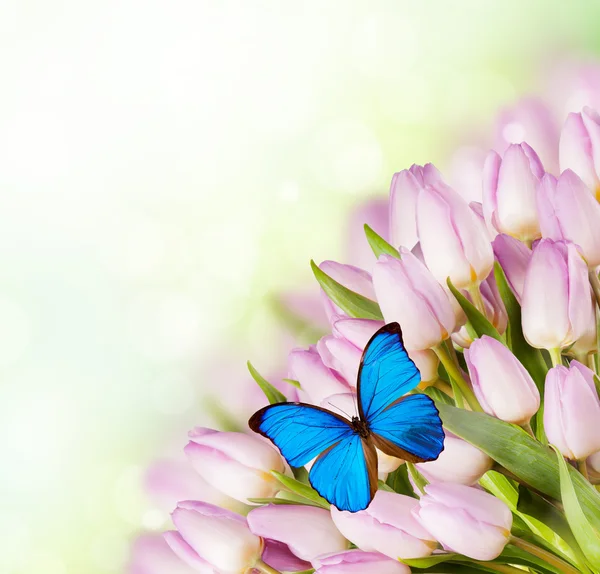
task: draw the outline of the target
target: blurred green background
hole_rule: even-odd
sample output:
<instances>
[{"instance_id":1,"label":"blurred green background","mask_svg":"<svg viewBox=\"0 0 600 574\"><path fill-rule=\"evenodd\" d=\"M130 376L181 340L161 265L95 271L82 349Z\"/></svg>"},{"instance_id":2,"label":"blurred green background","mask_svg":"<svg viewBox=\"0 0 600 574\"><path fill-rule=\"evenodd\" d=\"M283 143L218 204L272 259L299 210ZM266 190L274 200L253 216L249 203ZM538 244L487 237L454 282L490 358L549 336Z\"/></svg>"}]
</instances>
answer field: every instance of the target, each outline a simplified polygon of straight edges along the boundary
<instances>
[{"instance_id":1,"label":"blurred green background","mask_svg":"<svg viewBox=\"0 0 600 574\"><path fill-rule=\"evenodd\" d=\"M185 445L185 431L200 419L201 397L208 386L223 383L212 375L225 346L231 348L232 377L242 373L248 356L265 368L283 359L265 295L280 288L297 288L310 283L308 261L340 256L347 210L364 196L385 195L393 171L430 160L446 167L450 149L491 126L495 109L538 87L545 70L563 56L592 55L598 48L598 1L419 1L137 0L76 1L6 0L0 4L0 349L0 573L91 574L122 572L131 535L143 528L160 528L161 521L145 499L140 483L145 464L154 457Z\"/></svg>"}]
</instances>

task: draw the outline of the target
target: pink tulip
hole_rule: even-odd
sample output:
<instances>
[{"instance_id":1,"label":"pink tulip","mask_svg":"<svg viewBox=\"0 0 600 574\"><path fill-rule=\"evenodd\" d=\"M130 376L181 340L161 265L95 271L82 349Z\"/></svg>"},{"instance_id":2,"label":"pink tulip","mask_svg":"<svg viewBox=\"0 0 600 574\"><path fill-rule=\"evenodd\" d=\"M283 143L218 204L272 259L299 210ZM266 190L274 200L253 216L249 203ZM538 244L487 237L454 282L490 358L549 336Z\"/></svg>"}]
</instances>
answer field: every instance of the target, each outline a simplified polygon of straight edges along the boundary
<instances>
[{"instance_id":1,"label":"pink tulip","mask_svg":"<svg viewBox=\"0 0 600 574\"><path fill-rule=\"evenodd\" d=\"M194 469L188 460L167 459L159 459L152 462L145 472L144 481L145 490L155 504L166 512L170 512L177 504L178 500L200 500L221 506L230 506L234 501L230 498L206 482Z\"/></svg>"},{"instance_id":2,"label":"pink tulip","mask_svg":"<svg viewBox=\"0 0 600 574\"><path fill-rule=\"evenodd\" d=\"M265 539L263 544L265 544L262 556L263 562L275 569L282 572L301 572L311 569L311 563L301 559L294 555L286 544L275 540Z\"/></svg>"},{"instance_id":3,"label":"pink tulip","mask_svg":"<svg viewBox=\"0 0 600 574\"><path fill-rule=\"evenodd\" d=\"M443 546L446 550L456 552L478 560L492 560L500 554L509 540L512 523L512 514L506 504L499 499L484 491L460 484L438 483L426 485L425 489L426 495L419 500L420 507L417 514L421 522Z\"/></svg>"},{"instance_id":4,"label":"pink tulip","mask_svg":"<svg viewBox=\"0 0 600 574\"><path fill-rule=\"evenodd\" d=\"M457 191L469 204L482 201L482 176L484 163L487 155L485 151L477 146L464 146L458 148L452 156L450 166L450 179L451 187Z\"/></svg>"},{"instance_id":5,"label":"pink tulip","mask_svg":"<svg viewBox=\"0 0 600 574\"><path fill-rule=\"evenodd\" d=\"M474 392L483 409L489 414L502 420L516 424L526 424L537 411L540 405L540 396L537 388L528 372L510 350L500 342L488 336L484 335L472 343L469 349L464 352Z\"/></svg>"},{"instance_id":6,"label":"pink tulip","mask_svg":"<svg viewBox=\"0 0 600 574\"><path fill-rule=\"evenodd\" d=\"M287 545L293 554L303 560L311 561L322 554L337 552L348 549L348 542L336 528L328 511L324 509L311 506L289 505L277 505L269 504L250 511L247 518L250 529L256 535L281 542Z\"/></svg>"},{"instance_id":7,"label":"pink tulip","mask_svg":"<svg viewBox=\"0 0 600 574\"><path fill-rule=\"evenodd\" d=\"M234 499L247 503L248 498L272 497L279 491L279 483L270 473L271 469L280 472L285 472L284 461L275 448L257 436L234 432L224 432L198 427L189 433L190 442L184 449L193 467L205 481Z\"/></svg>"},{"instance_id":8,"label":"pink tulip","mask_svg":"<svg viewBox=\"0 0 600 574\"><path fill-rule=\"evenodd\" d=\"M526 141L537 151L542 163L549 172L558 174L558 155L559 127L553 115L547 105L540 100L532 98L524 98L513 105L502 110L498 116L496 126L495 149L502 155L510 144L519 144Z\"/></svg>"},{"instance_id":9,"label":"pink tulip","mask_svg":"<svg viewBox=\"0 0 600 574\"><path fill-rule=\"evenodd\" d=\"M409 169L397 173L393 176L390 189L390 218L389 222L391 242L394 247L404 246L410 249L418 242L416 222L416 212L417 198L421 190L427 185L441 181L441 174L431 163L424 166L414 165Z\"/></svg>"},{"instance_id":10,"label":"pink tulip","mask_svg":"<svg viewBox=\"0 0 600 574\"><path fill-rule=\"evenodd\" d=\"M411 513L420 505L416 499L395 493L379 490L370 505L364 510L354 513L339 510L332 505L331 510L331 515L336 526L342 534L362 550L378 552L394 559L404 559L424 557L430 555L437 545L434 538L418 522Z\"/></svg>"},{"instance_id":11,"label":"pink tulip","mask_svg":"<svg viewBox=\"0 0 600 574\"><path fill-rule=\"evenodd\" d=\"M161 534L144 534L135 539L131 546L129 560L126 569L127 574L197 574L198 569L192 567L178 557L169 546ZM215 571L204 562L203 566L207 574L211 574Z\"/></svg>"},{"instance_id":12,"label":"pink tulip","mask_svg":"<svg viewBox=\"0 0 600 574\"><path fill-rule=\"evenodd\" d=\"M332 335L328 335L321 338L317 344L317 349L325 365L341 374L348 383L355 385L362 355L362 350L355 346L346 339Z\"/></svg>"},{"instance_id":13,"label":"pink tulip","mask_svg":"<svg viewBox=\"0 0 600 574\"><path fill-rule=\"evenodd\" d=\"M426 186L419 194L417 202L417 227L420 244L427 266L438 281L445 286L448 276L457 288L464 288L478 284L488 276L493 266L493 253L487 232L483 224L462 197L445 184L439 182L434 185Z\"/></svg>"},{"instance_id":14,"label":"pink tulip","mask_svg":"<svg viewBox=\"0 0 600 574\"><path fill-rule=\"evenodd\" d=\"M175 553L183 560L195 568L207 574L215 572L231 573L245 571L253 566L260 558L263 544L260 538L250 531L245 518L233 512L206 503L191 501L179 502L171 517L178 531L165 533L165 538Z\"/></svg>"},{"instance_id":15,"label":"pink tulip","mask_svg":"<svg viewBox=\"0 0 600 574\"><path fill-rule=\"evenodd\" d=\"M375 297L371 276L367 271L351 265L343 264L333 261L324 261L318 266L322 271L339 283L351 290L374 301ZM336 305L323 292L322 296L324 301L326 314L330 318L335 315L345 316L345 313Z\"/></svg>"},{"instance_id":16,"label":"pink tulip","mask_svg":"<svg viewBox=\"0 0 600 574\"><path fill-rule=\"evenodd\" d=\"M483 177L483 212L488 227L496 229L500 233L505 233L521 240L532 240L540 237L536 200L536 193L538 182L545 173L536 153L527 143L509 145L502 158L494 151L490 152L486 160Z\"/></svg>"},{"instance_id":17,"label":"pink tulip","mask_svg":"<svg viewBox=\"0 0 600 574\"><path fill-rule=\"evenodd\" d=\"M460 438L451 435L446 430L446 436L444 440L444 449L436 460L417 464L418 469L429 482L448 482L469 485L475 484L493 465L493 460L487 455L475 447Z\"/></svg>"},{"instance_id":18,"label":"pink tulip","mask_svg":"<svg viewBox=\"0 0 600 574\"><path fill-rule=\"evenodd\" d=\"M572 243L542 239L536 247L527 268L522 299L522 323L524 335L529 343L535 347L549 349L562 348L570 345L579 339L586 331L593 310L589 284L587 267L576 246Z\"/></svg>"},{"instance_id":19,"label":"pink tulip","mask_svg":"<svg viewBox=\"0 0 600 574\"><path fill-rule=\"evenodd\" d=\"M560 137L559 154L561 171L571 169L579 176L598 199L600 191L600 117L595 110L585 107L581 113L569 113Z\"/></svg>"},{"instance_id":20,"label":"pink tulip","mask_svg":"<svg viewBox=\"0 0 600 574\"><path fill-rule=\"evenodd\" d=\"M531 258L532 252L524 243L508 235L502 234L496 237L493 242L493 247L494 253L504 272L507 280L517 300L521 303L521 300L527 267Z\"/></svg>"},{"instance_id":21,"label":"pink tulip","mask_svg":"<svg viewBox=\"0 0 600 574\"><path fill-rule=\"evenodd\" d=\"M590 193L587 187L579 177L571 170L565 170L558 180L552 176L546 175L542 180L538 190L538 206L542 235L553 240L568 240L578 245L590 268L600 265L600 205Z\"/></svg>"},{"instance_id":22,"label":"pink tulip","mask_svg":"<svg viewBox=\"0 0 600 574\"><path fill-rule=\"evenodd\" d=\"M348 551L321 557L314 562L314 566L316 567L315 574L363 574L367 573L380 574L410 574L410 568L396 560L390 559L378 553L364 552L360 550L348 550Z\"/></svg>"},{"instance_id":23,"label":"pink tulip","mask_svg":"<svg viewBox=\"0 0 600 574\"><path fill-rule=\"evenodd\" d=\"M347 226L344 254L344 259L359 268L370 269L377 259L365 236L364 225L366 224L385 240L389 241L389 203L387 199L377 198L367 200L360 203L350 213Z\"/></svg>"},{"instance_id":24,"label":"pink tulip","mask_svg":"<svg viewBox=\"0 0 600 574\"><path fill-rule=\"evenodd\" d=\"M401 260L382 254L374 269L373 279L378 301L386 322L398 321L403 330L404 342L407 348L413 350L421 350L430 349L449 337L456 327L456 317L448 296L424 265L405 248L400 248Z\"/></svg>"},{"instance_id":25,"label":"pink tulip","mask_svg":"<svg viewBox=\"0 0 600 574\"><path fill-rule=\"evenodd\" d=\"M561 365L556 366L549 371L546 377L545 390L544 426L549 442L555 445L564 456L572 460L582 460L600 450L600 404L594 382L594 372L577 361L572 360L568 369Z\"/></svg>"},{"instance_id":26,"label":"pink tulip","mask_svg":"<svg viewBox=\"0 0 600 574\"><path fill-rule=\"evenodd\" d=\"M350 391L350 385L341 377L324 364L322 359L315 347L311 347L307 350L301 349L293 349L288 356L288 369L289 377L300 382L302 389L300 393L302 399L317 404L327 397L332 395L345 393ZM351 384L356 384L354 379Z\"/></svg>"}]
</instances>

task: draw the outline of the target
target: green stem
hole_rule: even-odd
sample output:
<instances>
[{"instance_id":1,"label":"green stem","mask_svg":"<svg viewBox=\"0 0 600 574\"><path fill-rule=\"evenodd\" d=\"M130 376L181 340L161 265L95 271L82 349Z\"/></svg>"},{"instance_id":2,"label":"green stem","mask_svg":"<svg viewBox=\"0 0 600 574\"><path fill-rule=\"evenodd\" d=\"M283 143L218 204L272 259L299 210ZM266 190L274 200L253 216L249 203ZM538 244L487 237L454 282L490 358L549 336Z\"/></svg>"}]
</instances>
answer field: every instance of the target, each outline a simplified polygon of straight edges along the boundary
<instances>
[{"instance_id":1,"label":"green stem","mask_svg":"<svg viewBox=\"0 0 600 574\"><path fill-rule=\"evenodd\" d=\"M468 291L471 296L473 303L478 310L486 317L485 309L485 305L480 291L478 285L471 285L468 289Z\"/></svg>"},{"instance_id":2,"label":"green stem","mask_svg":"<svg viewBox=\"0 0 600 574\"><path fill-rule=\"evenodd\" d=\"M593 371L597 373L596 368L596 362L595 353L588 353L586 356L584 364Z\"/></svg>"},{"instance_id":3,"label":"green stem","mask_svg":"<svg viewBox=\"0 0 600 574\"><path fill-rule=\"evenodd\" d=\"M587 467L586 463L586 459L582 459L577 461L577 464L579 472L589 481L589 476Z\"/></svg>"},{"instance_id":4,"label":"green stem","mask_svg":"<svg viewBox=\"0 0 600 574\"><path fill-rule=\"evenodd\" d=\"M255 565L254 564L254 568L260 571L261 573L266 574L281 574L279 571L271 567L259 559Z\"/></svg>"},{"instance_id":5,"label":"green stem","mask_svg":"<svg viewBox=\"0 0 600 574\"><path fill-rule=\"evenodd\" d=\"M595 298L597 304L600 308L600 281L596 273L593 269L589 271L589 277L592 288Z\"/></svg>"},{"instance_id":6,"label":"green stem","mask_svg":"<svg viewBox=\"0 0 600 574\"><path fill-rule=\"evenodd\" d=\"M451 380L454 389L454 383L455 383L460 395L464 397L473 411L483 412L483 410L479 404L472 390L464 378L458 366L453 361L448 351L443 344L441 344L433 348L434 351L442 363ZM459 397L455 395L455 399L457 402L457 406L459 406L458 401Z\"/></svg>"},{"instance_id":7,"label":"green stem","mask_svg":"<svg viewBox=\"0 0 600 574\"><path fill-rule=\"evenodd\" d=\"M553 349L549 349L548 351L550 355L552 363L553 368L554 367L558 365L562 365L562 360L561 349L559 348L555 348Z\"/></svg>"},{"instance_id":8,"label":"green stem","mask_svg":"<svg viewBox=\"0 0 600 574\"><path fill-rule=\"evenodd\" d=\"M511 535L510 543L519 548L541 559L547 563L555 567L562 572L566 574L579 574L579 570L578 570L560 558L546 550L539 547L527 541Z\"/></svg>"},{"instance_id":9,"label":"green stem","mask_svg":"<svg viewBox=\"0 0 600 574\"><path fill-rule=\"evenodd\" d=\"M528 421L522 425L521 426L527 433L535 439L537 440L534 433L530 423L530 421Z\"/></svg>"},{"instance_id":10,"label":"green stem","mask_svg":"<svg viewBox=\"0 0 600 574\"><path fill-rule=\"evenodd\" d=\"M485 568L494 571L500 572L504 574L527 574L527 571L509 565L501 564L497 564L485 562Z\"/></svg>"},{"instance_id":11,"label":"green stem","mask_svg":"<svg viewBox=\"0 0 600 574\"><path fill-rule=\"evenodd\" d=\"M424 487L427 486L428 482L423 476L416 468L413 463L407 461L406 463L408 471L416 486L422 495L425 495Z\"/></svg>"}]
</instances>

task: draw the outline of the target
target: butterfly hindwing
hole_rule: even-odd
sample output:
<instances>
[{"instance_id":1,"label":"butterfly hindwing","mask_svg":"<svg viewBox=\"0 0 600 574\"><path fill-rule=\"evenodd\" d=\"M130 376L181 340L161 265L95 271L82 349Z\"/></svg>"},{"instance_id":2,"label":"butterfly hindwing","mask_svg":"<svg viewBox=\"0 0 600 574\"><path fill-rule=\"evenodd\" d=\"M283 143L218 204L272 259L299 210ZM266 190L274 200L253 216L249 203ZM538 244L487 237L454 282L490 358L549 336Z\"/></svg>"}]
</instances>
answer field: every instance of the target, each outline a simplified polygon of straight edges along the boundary
<instances>
[{"instance_id":1,"label":"butterfly hindwing","mask_svg":"<svg viewBox=\"0 0 600 574\"><path fill-rule=\"evenodd\" d=\"M341 510L357 511L365 508L372 498L377 487L377 461L374 447L362 439L346 420L322 408L300 403L279 403L265 407L253 415L249 422L250 428L270 439L278 448L291 466L299 467L316 458L309 474L310 483L320 495Z\"/></svg>"},{"instance_id":2,"label":"butterfly hindwing","mask_svg":"<svg viewBox=\"0 0 600 574\"><path fill-rule=\"evenodd\" d=\"M400 326L396 323L390 323L381 328L371 339L365 348L359 371L357 387L360 414L362 419L366 421L372 434L372 440L378 448L387 454L415 462L437 459L443 448L444 433L437 409L429 397L420 394L404 396L420 383L420 373L404 348Z\"/></svg>"},{"instance_id":3,"label":"butterfly hindwing","mask_svg":"<svg viewBox=\"0 0 600 574\"><path fill-rule=\"evenodd\" d=\"M368 441L364 440L357 434L353 434L350 438L344 439L320 455L314 463L309 474L311 484L319 494L332 503L339 509L355 512L366 508L372 499L377 489L377 456L373 445Z\"/></svg>"}]
</instances>

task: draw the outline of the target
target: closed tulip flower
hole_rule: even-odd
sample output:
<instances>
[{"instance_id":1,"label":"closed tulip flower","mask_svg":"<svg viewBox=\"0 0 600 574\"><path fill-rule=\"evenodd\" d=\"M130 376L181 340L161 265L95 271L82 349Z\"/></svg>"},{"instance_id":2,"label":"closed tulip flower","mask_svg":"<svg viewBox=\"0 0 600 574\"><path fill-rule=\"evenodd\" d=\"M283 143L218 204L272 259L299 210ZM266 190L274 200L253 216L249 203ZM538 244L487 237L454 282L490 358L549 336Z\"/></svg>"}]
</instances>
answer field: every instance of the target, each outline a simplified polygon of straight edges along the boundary
<instances>
[{"instance_id":1,"label":"closed tulip flower","mask_svg":"<svg viewBox=\"0 0 600 574\"><path fill-rule=\"evenodd\" d=\"M421 350L433 348L451 335L456 325L456 317L448 296L426 267L408 249L400 248L401 259L385 255L381 255L373 270L373 279L378 301L386 322L396 321L402 326L405 346L411 350Z\"/></svg>"},{"instance_id":2,"label":"closed tulip flower","mask_svg":"<svg viewBox=\"0 0 600 574\"><path fill-rule=\"evenodd\" d=\"M469 349L464 352L474 392L483 409L489 414L505 421L521 425L526 424L537 411L540 405L540 398L538 390L528 372L510 350L503 344L487 335L483 336L472 343Z\"/></svg>"},{"instance_id":3,"label":"closed tulip flower","mask_svg":"<svg viewBox=\"0 0 600 574\"><path fill-rule=\"evenodd\" d=\"M526 141L536 150L542 163L550 173L559 173L558 160L558 144L560 131L551 111L543 101L533 98L523 98L514 105L504 108L498 115L496 127L495 149L502 154L510 144L517 144Z\"/></svg>"},{"instance_id":4,"label":"closed tulip flower","mask_svg":"<svg viewBox=\"0 0 600 574\"><path fill-rule=\"evenodd\" d=\"M291 505L276 505L270 504L251 510L247 518L250 529L256 535L281 542L287 545L292 553L302 560L311 561L320 555L342 551L348 549L348 542L336 528L328 511L324 509L311 506Z\"/></svg>"},{"instance_id":5,"label":"closed tulip flower","mask_svg":"<svg viewBox=\"0 0 600 574\"><path fill-rule=\"evenodd\" d=\"M512 525L512 513L504 502L482 490L459 484L437 483L427 485L425 489L426 495L420 499L417 514L421 522L443 546L446 550L459 553L474 559L486 561L495 559L503 550L509 539Z\"/></svg>"},{"instance_id":6,"label":"closed tulip flower","mask_svg":"<svg viewBox=\"0 0 600 574\"><path fill-rule=\"evenodd\" d=\"M331 510L331 515L335 524L342 534L362 550L379 552L393 559L404 559L424 557L430 555L437 545L434 538L414 517L412 513L420 505L416 499L395 493L379 490L370 505L364 510L353 513L339 510L332 505Z\"/></svg>"},{"instance_id":7,"label":"closed tulip flower","mask_svg":"<svg viewBox=\"0 0 600 574\"><path fill-rule=\"evenodd\" d=\"M589 321L589 317L593 312L587 266L575 245L568 242L555 242L549 239L542 239L536 247L527 268L522 297L522 324L525 337L531 345L538 348L553 349L563 348L572 344L585 334Z\"/></svg>"},{"instance_id":8,"label":"closed tulip flower","mask_svg":"<svg viewBox=\"0 0 600 574\"><path fill-rule=\"evenodd\" d=\"M493 266L493 253L488 235L484 225L461 196L445 184L439 182L434 185L426 186L419 194L417 202L417 226L420 244L426 264L438 281L445 286L448 276L457 288L465 288L478 284L488 276Z\"/></svg>"},{"instance_id":9,"label":"closed tulip flower","mask_svg":"<svg viewBox=\"0 0 600 574\"><path fill-rule=\"evenodd\" d=\"M177 556L169 546L164 538L162 534L145 534L140 536L132 543L128 563L125 572L129 574L198 574L198 569L194 568ZM206 574L213 574L214 570L206 562L202 561L197 563L202 565Z\"/></svg>"},{"instance_id":10,"label":"closed tulip flower","mask_svg":"<svg viewBox=\"0 0 600 574\"><path fill-rule=\"evenodd\" d=\"M569 113L561 133L559 148L559 158L561 171L569 169L575 172L584 182L596 198L600 198L600 117L596 111L586 106L581 113Z\"/></svg>"},{"instance_id":11,"label":"closed tulip flower","mask_svg":"<svg viewBox=\"0 0 600 574\"><path fill-rule=\"evenodd\" d=\"M572 460L582 460L600 450L600 404L594 382L594 373L576 360L570 362L569 368L559 365L551 369L546 376L545 391L544 426L549 442L555 445L564 456Z\"/></svg>"},{"instance_id":12,"label":"closed tulip flower","mask_svg":"<svg viewBox=\"0 0 600 574\"><path fill-rule=\"evenodd\" d=\"M409 169L397 173L393 176L390 189L390 197L389 222L391 243L396 247L401 245L411 249L418 241L416 221L416 207L418 194L425 186L441 180L441 174L431 163L424 166L414 165Z\"/></svg>"},{"instance_id":13,"label":"closed tulip flower","mask_svg":"<svg viewBox=\"0 0 600 574\"><path fill-rule=\"evenodd\" d=\"M579 177L572 170L565 170L558 179L550 175L546 175L542 180L538 189L538 207L540 218L540 224L543 236L555 240L568 240L578 245L590 269L600 265L600 205L590 193L588 188Z\"/></svg>"},{"instance_id":14,"label":"closed tulip flower","mask_svg":"<svg viewBox=\"0 0 600 574\"><path fill-rule=\"evenodd\" d=\"M316 347L312 346L308 349L293 349L288 356L288 372L290 378L299 381L302 387L301 396L303 400L318 404L325 398L332 395L349 392L351 387L344 379L325 365Z\"/></svg>"},{"instance_id":15,"label":"closed tulip flower","mask_svg":"<svg viewBox=\"0 0 600 574\"><path fill-rule=\"evenodd\" d=\"M226 574L244 572L255 565L260 558L263 546L261 539L250 531L245 518L233 512L206 503L191 501L179 502L179 505L171 515L178 532L166 532L165 538L175 553L184 561L204 574L222 573Z\"/></svg>"},{"instance_id":16,"label":"closed tulip flower","mask_svg":"<svg viewBox=\"0 0 600 574\"><path fill-rule=\"evenodd\" d=\"M444 449L436 460L417 464L418 469L429 482L449 482L470 485L474 484L493 466L493 460L487 455L475 447L460 438L451 435L446 430L446 436L444 440Z\"/></svg>"},{"instance_id":17,"label":"closed tulip flower","mask_svg":"<svg viewBox=\"0 0 600 574\"><path fill-rule=\"evenodd\" d=\"M360 550L348 550L348 551L321 557L312 564L316 567L315 574L365 574L366 572L380 574L410 574L410 568L396 560L390 559L378 553L364 552Z\"/></svg>"},{"instance_id":18,"label":"closed tulip flower","mask_svg":"<svg viewBox=\"0 0 600 574\"><path fill-rule=\"evenodd\" d=\"M234 432L222 432L199 427L189 433L190 442L184 449L193 467L207 483L231 497L242 502L247 502L248 498L272 497L279 489L278 482L270 473L271 469L280 472L285 472L284 460L276 450L257 436Z\"/></svg>"},{"instance_id":19,"label":"closed tulip flower","mask_svg":"<svg viewBox=\"0 0 600 574\"><path fill-rule=\"evenodd\" d=\"M487 225L501 233L505 233L524 241L530 241L540 236L536 202L536 193L538 182L544 174L544 170L537 155L531 147L525 143L509 145L502 158L494 151L490 152L485 162L483 177L483 211Z\"/></svg>"},{"instance_id":20,"label":"closed tulip flower","mask_svg":"<svg viewBox=\"0 0 600 574\"><path fill-rule=\"evenodd\" d=\"M521 302L526 272L532 253L531 249L520 241L506 234L500 234L493 240L493 247L494 253L499 263L503 270L510 287L518 301Z\"/></svg>"}]
</instances>

